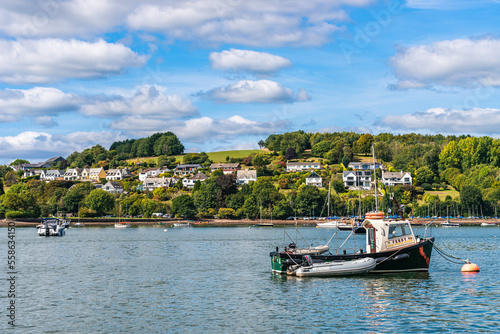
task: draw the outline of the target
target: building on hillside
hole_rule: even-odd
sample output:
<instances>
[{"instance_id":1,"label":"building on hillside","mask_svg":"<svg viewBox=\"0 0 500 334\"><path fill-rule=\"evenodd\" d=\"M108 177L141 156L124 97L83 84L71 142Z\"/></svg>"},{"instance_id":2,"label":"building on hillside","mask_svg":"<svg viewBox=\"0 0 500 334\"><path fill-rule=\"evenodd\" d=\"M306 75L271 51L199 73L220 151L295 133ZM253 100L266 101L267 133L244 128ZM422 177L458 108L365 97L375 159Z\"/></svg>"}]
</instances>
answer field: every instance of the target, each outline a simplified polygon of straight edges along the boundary
<instances>
[{"instance_id":1,"label":"building on hillside","mask_svg":"<svg viewBox=\"0 0 500 334\"><path fill-rule=\"evenodd\" d=\"M177 166L176 167L174 171L175 175L183 175L194 174L199 169L203 167L199 164L181 164Z\"/></svg>"},{"instance_id":2,"label":"building on hillside","mask_svg":"<svg viewBox=\"0 0 500 334\"><path fill-rule=\"evenodd\" d=\"M25 178L40 175L42 174L43 170L27 169L25 171L24 169L23 177Z\"/></svg>"},{"instance_id":3,"label":"building on hillside","mask_svg":"<svg viewBox=\"0 0 500 334\"><path fill-rule=\"evenodd\" d=\"M199 172L190 178L185 178L182 180L183 186L189 188L193 188L196 181L198 181L202 182L209 178L204 174L200 172Z\"/></svg>"},{"instance_id":4,"label":"building on hillside","mask_svg":"<svg viewBox=\"0 0 500 334\"><path fill-rule=\"evenodd\" d=\"M310 175L306 177L305 182L306 185L310 185L315 186L319 188L321 188L323 187L322 182L322 178L317 173L313 171Z\"/></svg>"},{"instance_id":5,"label":"building on hillside","mask_svg":"<svg viewBox=\"0 0 500 334\"><path fill-rule=\"evenodd\" d=\"M109 181L104 185L103 185L101 189L107 192L112 193L122 193L124 189L123 188L119 183L113 181Z\"/></svg>"},{"instance_id":6,"label":"building on hillside","mask_svg":"<svg viewBox=\"0 0 500 334\"><path fill-rule=\"evenodd\" d=\"M99 182L101 178L102 179L106 179L106 173L102 167L99 168L85 168L83 169L81 179L87 181L94 181Z\"/></svg>"},{"instance_id":7,"label":"building on hillside","mask_svg":"<svg viewBox=\"0 0 500 334\"><path fill-rule=\"evenodd\" d=\"M241 169L241 167L239 163L212 163L210 167L211 172L213 172L219 169L221 169L222 170L224 174L229 174Z\"/></svg>"},{"instance_id":8,"label":"building on hillside","mask_svg":"<svg viewBox=\"0 0 500 334\"><path fill-rule=\"evenodd\" d=\"M348 164L348 168L352 168L354 170L367 170L382 169L383 167L383 165L377 162L375 162L375 164L372 162L351 162ZM375 165L375 169L374 167Z\"/></svg>"},{"instance_id":9,"label":"building on hillside","mask_svg":"<svg viewBox=\"0 0 500 334\"><path fill-rule=\"evenodd\" d=\"M40 162L33 164L28 163L26 164L10 166L14 171L22 170L27 171L25 170L35 169L50 168L56 166L58 162L66 160L60 156L59 157L51 158L44 162Z\"/></svg>"},{"instance_id":10,"label":"building on hillside","mask_svg":"<svg viewBox=\"0 0 500 334\"><path fill-rule=\"evenodd\" d=\"M131 175L130 171L126 168L122 169L110 169L107 171L106 172L106 180L121 180L130 177Z\"/></svg>"},{"instance_id":11,"label":"building on hillside","mask_svg":"<svg viewBox=\"0 0 500 334\"><path fill-rule=\"evenodd\" d=\"M165 178L167 177L162 177L160 178L146 178L143 182L142 186L142 190L152 191L157 188L161 187L168 188L174 186L178 181L178 179L171 177Z\"/></svg>"},{"instance_id":12,"label":"building on hillside","mask_svg":"<svg viewBox=\"0 0 500 334\"><path fill-rule=\"evenodd\" d=\"M383 184L388 186L403 185L412 185L412 178L411 173L407 172L401 172L403 171L399 172L382 172L382 182Z\"/></svg>"},{"instance_id":13,"label":"building on hillside","mask_svg":"<svg viewBox=\"0 0 500 334\"><path fill-rule=\"evenodd\" d=\"M298 172L303 171L320 170L322 165L318 162L288 162L287 160L286 171L289 172Z\"/></svg>"},{"instance_id":14,"label":"building on hillside","mask_svg":"<svg viewBox=\"0 0 500 334\"><path fill-rule=\"evenodd\" d=\"M64 174L64 180L80 180L83 169L81 168L70 168L69 170L68 168Z\"/></svg>"},{"instance_id":15,"label":"building on hillside","mask_svg":"<svg viewBox=\"0 0 500 334\"><path fill-rule=\"evenodd\" d=\"M139 181L143 181L147 178L151 178L158 177L161 173L161 169L159 168L147 168L149 169L145 169L139 172Z\"/></svg>"},{"instance_id":16,"label":"building on hillside","mask_svg":"<svg viewBox=\"0 0 500 334\"><path fill-rule=\"evenodd\" d=\"M244 169L246 170L239 170L237 171L236 182L238 185L247 184L252 181L257 181L257 172L258 171L254 170Z\"/></svg>"},{"instance_id":17,"label":"building on hillside","mask_svg":"<svg viewBox=\"0 0 500 334\"><path fill-rule=\"evenodd\" d=\"M360 189L369 190L372 188L371 184L372 170L354 170L352 171L343 171L343 180L344 184L348 189L355 190Z\"/></svg>"},{"instance_id":18,"label":"building on hillside","mask_svg":"<svg viewBox=\"0 0 500 334\"><path fill-rule=\"evenodd\" d=\"M40 180L45 180L50 181L54 180L63 179L64 177L65 171L63 170L42 170L40 176Z\"/></svg>"}]
</instances>

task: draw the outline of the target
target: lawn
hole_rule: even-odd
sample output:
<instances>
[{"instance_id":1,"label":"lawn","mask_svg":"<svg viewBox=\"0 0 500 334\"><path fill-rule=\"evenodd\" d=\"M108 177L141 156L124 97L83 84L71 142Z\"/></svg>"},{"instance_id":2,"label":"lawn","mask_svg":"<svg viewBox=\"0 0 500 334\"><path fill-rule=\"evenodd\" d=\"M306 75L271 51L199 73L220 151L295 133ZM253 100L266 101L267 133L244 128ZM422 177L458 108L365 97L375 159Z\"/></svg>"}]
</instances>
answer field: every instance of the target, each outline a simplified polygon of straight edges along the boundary
<instances>
[{"instance_id":1,"label":"lawn","mask_svg":"<svg viewBox=\"0 0 500 334\"><path fill-rule=\"evenodd\" d=\"M453 198L451 199L455 199L459 197L459 192L454 189L446 189L448 190L435 191L437 190L428 191L424 192L432 195L437 195L441 201L444 201L447 195L448 196L449 195Z\"/></svg>"},{"instance_id":2,"label":"lawn","mask_svg":"<svg viewBox=\"0 0 500 334\"><path fill-rule=\"evenodd\" d=\"M210 152L206 152L209 157L209 159L215 163L219 162L224 163L226 162L226 157L228 156L231 158L243 158L248 156L253 153L266 153L270 152L266 149L255 149L251 150L236 150L228 151ZM135 161L145 162L152 163L150 162L156 163L158 157L142 157L140 158L129 159L128 161L132 161L137 162ZM182 163L184 155L174 156L177 162Z\"/></svg>"}]
</instances>

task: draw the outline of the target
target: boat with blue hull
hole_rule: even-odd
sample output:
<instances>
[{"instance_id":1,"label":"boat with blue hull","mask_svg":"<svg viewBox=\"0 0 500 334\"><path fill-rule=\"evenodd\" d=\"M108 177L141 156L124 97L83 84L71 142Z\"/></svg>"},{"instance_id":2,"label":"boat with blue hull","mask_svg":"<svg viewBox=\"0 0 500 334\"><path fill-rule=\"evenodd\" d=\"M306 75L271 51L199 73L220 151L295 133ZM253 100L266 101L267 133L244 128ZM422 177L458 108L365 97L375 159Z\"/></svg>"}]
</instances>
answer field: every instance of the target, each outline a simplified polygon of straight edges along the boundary
<instances>
[{"instance_id":1,"label":"boat with blue hull","mask_svg":"<svg viewBox=\"0 0 500 334\"><path fill-rule=\"evenodd\" d=\"M408 220L385 219L383 212L367 213L362 225L366 230L366 250L362 249L354 253L342 252L338 249L336 254L331 254L310 255L314 263L326 263L337 261L350 261L367 258L375 259L376 265L369 273L427 272L428 273L434 238L430 237L420 237L415 235ZM280 251L277 246L276 250L270 253L272 268L272 272L276 274L282 274L295 275L298 268L309 265L305 257L291 252L286 249Z\"/></svg>"}]
</instances>

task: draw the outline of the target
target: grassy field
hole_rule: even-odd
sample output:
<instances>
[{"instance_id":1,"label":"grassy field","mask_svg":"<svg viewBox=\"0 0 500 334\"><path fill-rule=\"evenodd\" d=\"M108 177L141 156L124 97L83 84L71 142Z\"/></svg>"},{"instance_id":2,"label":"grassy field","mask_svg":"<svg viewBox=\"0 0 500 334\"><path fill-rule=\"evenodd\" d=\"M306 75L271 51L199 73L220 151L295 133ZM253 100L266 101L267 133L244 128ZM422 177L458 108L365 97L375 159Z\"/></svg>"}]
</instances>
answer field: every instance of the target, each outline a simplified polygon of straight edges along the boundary
<instances>
[{"instance_id":1,"label":"grassy field","mask_svg":"<svg viewBox=\"0 0 500 334\"><path fill-rule=\"evenodd\" d=\"M426 191L427 194L433 195L437 195L440 199L442 201L444 201L447 195L448 196L449 195L453 198L451 199L455 199L459 197L459 192L453 189L446 189L448 190L437 191L433 190L429 191Z\"/></svg>"},{"instance_id":2,"label":"grassy field","mask_svg":"<svg viewBox=\"0 0 500 334\"><path fill-rule=\"evenodd\" d=\"M243 158L248 156L253 153L265 153L270 152L266 149L254 149L252 150L234 150L228 151L210 152L206 152L210 160L216 163L218 162L225 163L226 161L226 157L228 156L231 158ZM157 157L142 157L140 158L129 159L128 161L138 162L157 163ZM174 156L177 162L182 163L184 155Z\"/></svg>"}]
</instances>

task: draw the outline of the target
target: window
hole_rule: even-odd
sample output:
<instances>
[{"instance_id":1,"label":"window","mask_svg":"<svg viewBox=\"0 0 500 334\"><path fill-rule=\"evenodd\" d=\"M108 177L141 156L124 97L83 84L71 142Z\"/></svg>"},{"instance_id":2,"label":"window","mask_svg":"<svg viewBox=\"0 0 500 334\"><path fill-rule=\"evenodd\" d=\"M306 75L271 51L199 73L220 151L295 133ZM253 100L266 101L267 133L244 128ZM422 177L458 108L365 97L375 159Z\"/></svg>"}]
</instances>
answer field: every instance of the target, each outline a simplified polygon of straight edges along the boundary
<instances>
[{"instance_id":1,"label":"window","mask_svg":"<svg viewBox=\"0 0 500 334\"><path fill-rule=\"evenodd\" d=\"M401 224L393 225L389 227L389 239L400 237L411 234L411 230L409 224L407 223L405 224Z\"/></svg>"}]
</instances>

